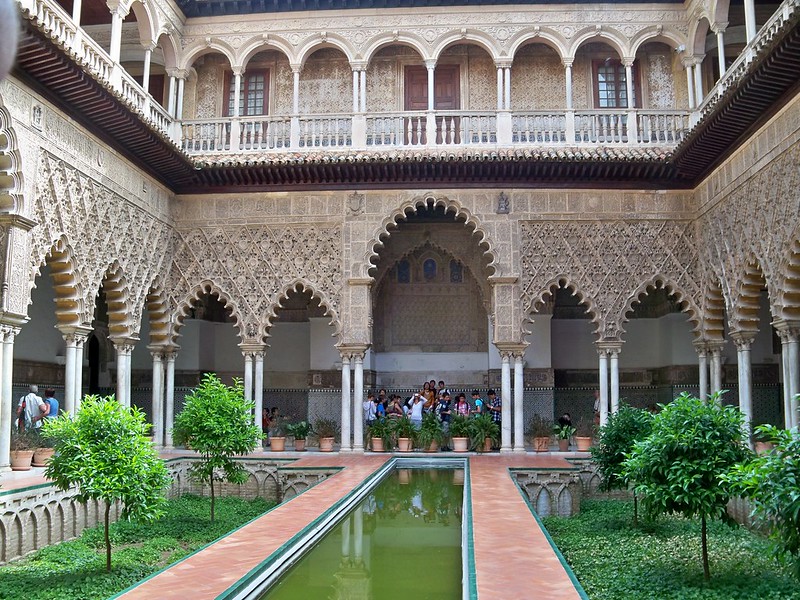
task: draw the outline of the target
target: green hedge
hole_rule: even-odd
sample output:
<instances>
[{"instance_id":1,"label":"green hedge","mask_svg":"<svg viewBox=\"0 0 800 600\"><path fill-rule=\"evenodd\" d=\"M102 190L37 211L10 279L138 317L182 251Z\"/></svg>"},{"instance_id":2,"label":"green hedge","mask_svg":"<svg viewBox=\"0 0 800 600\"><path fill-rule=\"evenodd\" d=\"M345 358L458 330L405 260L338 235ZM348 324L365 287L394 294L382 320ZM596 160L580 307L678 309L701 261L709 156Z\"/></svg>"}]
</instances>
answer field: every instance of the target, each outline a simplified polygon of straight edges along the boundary
<instances>
[{"instance_id":1,"label":"green hedge","mask_svg":"<svg viewBox=\"0 0 800 600\"><path fill-rule=\"evenodd\" d=\"M586 501L581 502L581 513L571 518L550 517L543 520L550 535L569 563L591 600L777 600L800 599L800 587L789 569L781 567L772 557L766 540L744 528L732 529L718 522L709 523L709 553L713 576L709 582L704 582L699 543L700 522L673 516L642 523L637 527L632 524L632 502L619 500Z\"/></svg>"},{"instance_id":2,"label":"green hedge","mask_svg":"<svg viewBox=\"0 0 800 600\"><path fill-rule=\"evenodd\" d=\"M19 561L0 567L0 599L53 600L81 600L104 599L123 590L149 575L185 556L267 511L275 503L260 499L246 501L235 498L217 499L216 518L214 524L209 521L210 499L193 496L185 496L168 502L166 515L154 524L146 525L123 521L114 524L110 530L114 550L111 573L105 573L105 557L102 527L88 529L77 539L45 548Z\"/></svg>"}]
</instances>

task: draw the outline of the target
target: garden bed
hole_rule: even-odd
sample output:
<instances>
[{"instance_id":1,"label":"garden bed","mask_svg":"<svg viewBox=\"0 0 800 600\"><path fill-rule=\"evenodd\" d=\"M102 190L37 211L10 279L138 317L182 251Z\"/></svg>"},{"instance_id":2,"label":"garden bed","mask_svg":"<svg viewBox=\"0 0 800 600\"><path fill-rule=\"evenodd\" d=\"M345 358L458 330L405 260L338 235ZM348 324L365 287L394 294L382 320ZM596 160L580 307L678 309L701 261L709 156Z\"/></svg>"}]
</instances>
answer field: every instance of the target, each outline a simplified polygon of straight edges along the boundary
<instances>
[{"instance_id":1,"label":"garden bed","mask_svg":"<svg viewBox=\"0 0 800 600\"><path fill-rule=\"evenodd\" d=\"M79 538L45 548L21 560L8 564L0 569L0 599L24 598L28 600L78 600L105 599L123 590L144 578L248 522L273 507L276 503L260 499L246 501L235 498L221 498L217 500L215 523L210 523L210 500L195 496L186 496L168 502L165 517L149 525L121 521L111 525L111 537L113 545L112 572L105 573L105 551L102 526L85 530Z\"/></svg>"},{"instance_id":2,"label":"garden bed","mask_svg":"<svg viewBox=\"0 0 800 600\"><path fill-rule=\"evenodd\" d=\"M584 500L581 504L581 513L571 518L550 517L542 520L554 541L567 560L591 600L630 600L647 599L670 600L777 600L800 599L800 584L792 577L790 569L784 568L774 560L766 540L744 528L732 529L717 521L709 523L709 553L711 580L704 582L700 544L700 520L691 521L677 516L663 517L654 522L640 521L639 526L633 526L633 501L613 500Z\"/></svg>"}]
</instances>

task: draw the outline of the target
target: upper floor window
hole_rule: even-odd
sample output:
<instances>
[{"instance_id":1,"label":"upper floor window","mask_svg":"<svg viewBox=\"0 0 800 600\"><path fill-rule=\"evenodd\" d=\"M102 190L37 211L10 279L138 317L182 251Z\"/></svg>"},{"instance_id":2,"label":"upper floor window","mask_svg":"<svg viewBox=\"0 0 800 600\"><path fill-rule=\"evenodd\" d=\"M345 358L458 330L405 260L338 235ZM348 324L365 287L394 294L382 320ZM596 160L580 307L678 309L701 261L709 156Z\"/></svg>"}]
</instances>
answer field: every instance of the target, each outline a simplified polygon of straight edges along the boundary
<instances>
[{"instance_id":1,"label":"upper floor window","mask_svg":"<svg viewBox=\"0 0 800 600\"><path fill-rule=\"evenodd\" d=\"M594 102L596 108L619 108L638 107L641 96L639 85L638 63L634 62L632 70L633 74L633 102L629 104L627 94L627 82L625 66L619 60L607 59L605 60L596 60L592 62L593 72L593 80Z\"/></svg>"},{"instance_id":2,"label":"upper floor window","mask_svg":"<svg viewBox=\"0 0 800 600\"><path fill-rule=\"evenodd\" d=\"M264 115L268 113L268 100L269 70L255 70L243 74L241 78L241 86L239 102L239 116L251 116ZM235 78L231 72L226 72L226 91L224 111L226 116L233 116L233 111L235 92Z\"/></svg>"}]
</instances>

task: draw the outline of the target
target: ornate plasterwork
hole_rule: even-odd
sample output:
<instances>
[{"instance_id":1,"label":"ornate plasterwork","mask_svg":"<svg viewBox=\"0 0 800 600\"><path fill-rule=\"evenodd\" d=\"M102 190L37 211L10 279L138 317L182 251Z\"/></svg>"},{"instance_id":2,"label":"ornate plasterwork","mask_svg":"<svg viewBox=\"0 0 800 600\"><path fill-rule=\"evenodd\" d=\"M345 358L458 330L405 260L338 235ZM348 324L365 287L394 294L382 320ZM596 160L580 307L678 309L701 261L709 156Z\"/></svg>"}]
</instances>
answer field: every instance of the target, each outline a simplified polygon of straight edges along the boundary
<instances>
[{"instance_id":1,"label":"ornate plasterwork","mask_svg":"<svg viewBox=\"0 0 800 600\"><path fill-rule=\"evenodd\" d=\"M232 225L176 231L175 250L166 284L170 314L181 315L198 292L216 293L226 301L238 325L240 335L245 342L258 342L265 336L277 309L289 290L300 287L317 296L339 331L340 327L338 318L342 285L341 226L337 224L295 225L258 225L238 226Z\"/></svg>"},{"instance_id":2,"label":"ornate plasterwork","mask_svg":"<svg viewBox=\"0 0 800 600\"><path fill-rule=\"evenodd\" d=\"M59 322L92 323L96 294L107 273L113 273L116 280L123 278L128 302L123 311L125 322L120 324L128 335L135 336L138 330L148 291L157 274L165 267L165 260L169 255L170 227L72 166L46 152L42 152L38 169L33 217L38 224L30 232L31 246L28 294L48 256L60 264L53 267L57 274L57 296L60 281L72 281L65 290L74 306L74 314L59 316Z\"/></svg>"},{"instance_id":3,"label":"ornate plasterwork","mask_svg":"<svg viewBox=\"0 0 800 600\"><path fill-rule=\"evenodd\" d=\"M522 300L526 316L551 294L552 287L560 285L574 288L588 308L600 339L619 340L624 332L625 313L649 285L662 285L684 302L691 318L697 321L702 293L702 275L698 260L695 230L691 223L658 221L554 222L521 221L521 246Z\"/></svg>"}]
</instances>

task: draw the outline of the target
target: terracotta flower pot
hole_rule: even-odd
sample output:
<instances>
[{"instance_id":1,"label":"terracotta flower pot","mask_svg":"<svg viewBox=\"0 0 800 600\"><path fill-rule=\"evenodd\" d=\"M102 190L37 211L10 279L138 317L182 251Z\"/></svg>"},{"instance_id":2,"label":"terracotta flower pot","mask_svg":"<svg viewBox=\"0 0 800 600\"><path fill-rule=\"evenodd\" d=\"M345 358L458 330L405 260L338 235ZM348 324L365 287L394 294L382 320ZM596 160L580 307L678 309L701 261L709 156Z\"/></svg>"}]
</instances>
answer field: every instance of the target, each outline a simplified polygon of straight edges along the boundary
<instances>
[{"instance_id":1,"label":"terracotta flower pot","mask_svg":"<svg viewBox=\"0 0 800 600\"><path fill-rule=\"evenodd\" d=\"M19 450L17 451L11 451L10 454L11 469L14 471L25 471L30 470L34 453L34 450Z\"/></svg>"},{"instance_id":2,"label":"terracotta flower pot","mask_svg":"<svg viewBox=\"0 0 800 600\"><path fill-rule=\"evenodd\" d=\"M384 442L382 438L371 437L371 448L373 452L385 452L384 446Z\"/></svg>"},{"instance_id":3,"label":"terracotta flower pot","mask_svg":"<svg viewBox=\"0 0 800 600\"><path fill-rule=\"evenodd\" d=\"M413 443L411 438L398 438L398 448L400 452L411 452Z\"/></svg>"},{"instance_id":4,"label":"terracotta flower pot","mask_svg":"<svg viewBox=\"0 0 800 600\"><path fill-rule=\"evenodd\" d=\"M294 447L295 451L305 451L306 441L304 438L302 439L295 439L294 442Z\"/></svg>"},{"instance_id":5,"label":"terracotta flower pot","mask_svg":"<svg viewBox=\"0 0 800 600\"><path fill-rule=\"evenodd\" d=\"M756 441L754 445L756 453L760 455L768 453L770 451L774 448L774 444L772 442L768 442Z\"/></svg>"},{"instance_id":6,"label":"terracotta flower pot","mask_svg":"<svg viewBox=\"0 0 800 600\"><path fill-rule=\"evenodd\" d=\"M559 439L558 442L559 447L559 451L563 452L567 452L569 449L569 439Z\"/></svg>"},{"instance_id":7,"label":"terracotta flower pot","mask_svg":"<svg viewBox=\"0 0 800 600\"><path fill-rule=\"evenodd\" d=\"M575 438L577 450L580 452L588 452L591 447L592 443L592 437L585 437L581 436Z\"/></svg>"},{"instance_id":8,"label":"terracotta flower pot","mask_svg":"<svg viewBox=\"0 0 800 600\"><path fill-rule=\"evenodd\" d=\"M54 454L54 448L37 448L33 456L32 465L36 467L43 467L47 465L47 463Z\"/></svg>"},{"instance_id":9,"label":"terracotta flower pot","mask_svg":"<svg viewBox=\"0 0 800 600\"><path fill-rule=\"evenodd\" d=\"M467 452L468 448L468 438L464 437L454 437L453 440L453 448L454 452Z\"/></svg>"},{"instance_id":10,"label":"terracotta flower pot","mask_svg":"<svg viewBox=\"0 0 800 600\"><path fill-rule=\"evenodd\" d=\"M271 451L276 452L283 452L285 449L285 445L286 437L270 437L270 447Z\"/></svg>"},{"instance_id":11,"label":"terracotta flower pot","mask_svg":"<svg viewBox=\"0 0 800 600\"><path fill-rule=\"evenodd\" d=\"M334 437L326 437L320 438L319 447L321 452L332 452L334 447Z\"/></svg>"},{"instance_id":12,"label":"terracotta flower pot","mask_svg":"<svg viewBox=\"0 0 800 600\"><path fill-rule=\"evenodd\" d=\"M534 450L537 452L545 452L549 451L550 441L550 437L534 437Z\"/></svg>"},{"instance_id":13,"label":"terracotta flower pot","mask_svg":"<svg viewBox=\"0 0 800 600\"><path fill-rule=\"evenodd\" d=\"M483 452L491 452L492 448L492 442L491 438L486 437L484 440L483 448Z\"/></svg>"},{"instance_id":14,"label":"terracotta flower pot","mask_svg":"<svg viewBox=\"0 0 800 600\"><path fill-rule=\"evenodd\" d=\"M425 452L430 453L434 453L438 452L439 448L439 446L438 442L434 441L425 449Z\"/></svg>"}]
</instances>

